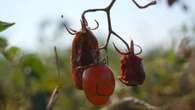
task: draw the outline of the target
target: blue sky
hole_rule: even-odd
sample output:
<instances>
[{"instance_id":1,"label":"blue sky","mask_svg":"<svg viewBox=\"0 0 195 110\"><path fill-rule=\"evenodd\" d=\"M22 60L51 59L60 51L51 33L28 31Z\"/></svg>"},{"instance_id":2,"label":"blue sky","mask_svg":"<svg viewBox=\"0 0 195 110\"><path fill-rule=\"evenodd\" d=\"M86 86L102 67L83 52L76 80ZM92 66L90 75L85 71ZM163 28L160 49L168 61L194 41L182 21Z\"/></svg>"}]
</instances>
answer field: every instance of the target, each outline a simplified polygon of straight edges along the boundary
<instances>
[{"instance_id":1,"label":"blue sky","mask_svg":"<svg viewBox=\"0 0 195 110\"><path fill-rule=\"evenodd\" d=\"M80 16L83 11L90 8L103 7L110 3L110 0L47 0L2 0L0 6L0 20L5 21L11 22L15 22L16 25L7 30L0 34L8 37L10 45L15 45L24 48L24 49L37 50L36 42L36 38L38 31L38 25L44 18L48 18L54 21L59 22L61 21L60 15L63 14L67 20L71 22L72 28L79 29L80 27ZM142 47L149 48L159 45L168 45L170 37L170 30L171 30L180 26L187 21L191 20L192 14L194 9L190 9L193 11L189 13L183 12L179 5L176 5L171 8L167 6L164 0L162 0L156 5L143 10L138 9L130 0L117 0L116 4L111 11L113 29L122 36L125 40L130 41L128 40L133 39L136 43L141 45ZM90 13L87 17L90 23L93 27L94 25L93 19L97 19L100 24L100 28L94 33L101 33L102 36L106 36L107 30L107 24L105 15L102 13ZM63 44L59 44L65 47L71 44L72 37L65 37L60 41L65 43ZM193 4L195 4L195 0L183 0L187 3L193 8ZM151 0L136 0L140 3L146 3ZM114 37L114 41L120 46L120 43ZM70 36L65 34L64 36ZM56 43L51 45L57 45Z\"/></svg>"}]
</instances>

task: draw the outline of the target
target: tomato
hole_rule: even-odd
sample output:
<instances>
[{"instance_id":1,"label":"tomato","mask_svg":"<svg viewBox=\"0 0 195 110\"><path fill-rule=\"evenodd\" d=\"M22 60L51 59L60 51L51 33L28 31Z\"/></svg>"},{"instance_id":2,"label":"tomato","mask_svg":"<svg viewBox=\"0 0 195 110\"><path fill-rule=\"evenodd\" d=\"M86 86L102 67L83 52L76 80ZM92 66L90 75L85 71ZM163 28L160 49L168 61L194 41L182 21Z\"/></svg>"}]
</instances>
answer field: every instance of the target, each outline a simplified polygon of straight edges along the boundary
<instances>
[{"instance_id":1,"label":"tomato","mask_svg":"<svg viewBox=\"0 0 195 110\"><path fill-rule=\"evenodd\" d=\"M78 69L76 65L75 68L73 65L72 67L72 76L74 83L75 87L78 89L82 90L83 89L82 85L82 81L83 69Z\"/></svg>"},{"instance_id":2,"label":"tomato","mask_svg":"<svg viewBox=\"0 0 195 110\"><path fill-rule=\"evenodd\" d=\"M81 24L82 26L81 31L75 33L75 34L72 45L72 55L71 59L72 67L72 76L74 80L75 85L77 89L82 89L82 78L83 70L85 69L79 69L79 67L87 66L91 64L94 64L98 62L99 54L98 46L98 42L94 34L85 26L83 22Z\"/></svg>"},{"instance_id":3,"label":"tomato","mask_svg":"<svg viewBox=\"0 0 195 110\"><path fill-rule=\"evenodd\" d=\"M120 81L125 84L129 86L133 86L142 84L144 82L145 78L145 74L142 62L142 59L139 57L135 55L122 55L120 59L121 67L121 76L119 78Z\"/></svg>"},{"instance_id":4,"label":"tomato","mask_svg":"<svg viewBox=\"0 0 195 110\"><path fill-rule=\"evenodd\" d=\"M129 45L126 45L128 49L128 52L126 53L121 52L115 45L114 43L114 48L121 54L120 61L121 69L121 73L119 77L119 80L124 84L128 86L134 86L139 85L143 83L145 79L145 74L143 66L142 59L136 55L143 53L142 52L142 48L138 45L135 46L138 46L140 48L140 52L136 54L134 52L134 44L133 40L131 40L130 47L129 49Z\"/></svg>"},{"instance_id":5,"label":"tomato","mask_svg":"<svg viewBox=\"0 0 195 110\"><path fill-rule=\"evenodd\" d=\"M112 70L106 65L104 64L97 64L84 70L83 77L83 87L85 94L90 102L94 104L95 105L102 105L107 103L109 99L109 96L112 95L113 92L115 87L115 82Z\"/></svg>"}]
</instances>

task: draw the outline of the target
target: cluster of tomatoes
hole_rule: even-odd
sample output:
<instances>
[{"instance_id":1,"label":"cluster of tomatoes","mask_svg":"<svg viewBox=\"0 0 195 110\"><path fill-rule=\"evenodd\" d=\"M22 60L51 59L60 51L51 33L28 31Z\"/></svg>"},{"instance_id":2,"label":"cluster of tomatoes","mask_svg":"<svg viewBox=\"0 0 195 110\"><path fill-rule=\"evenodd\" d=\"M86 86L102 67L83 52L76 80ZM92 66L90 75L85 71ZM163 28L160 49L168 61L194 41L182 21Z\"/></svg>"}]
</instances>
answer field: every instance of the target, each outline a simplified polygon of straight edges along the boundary
<instances>
[{"instance_id":1,"label":"cluster of tomatoes","mask_svg":"<svg viewBox=\"0 0 195 110\"><path fill-rule=\"evenodd\" d=\"M100 51L96 37L92 32L91 30L84 21L81 21L81 29L79 32L72 30L75 33L72 32L66 27L69 33L70 33L75 36L74 37L72 45L72 55L71 59L72 67L72 77L74 81L75 87L80 90L83 90L88 100L95 105L102 105L106 104L109 100L109 98L112 94L114 91L115 85L115 81L113 73L110 67L102 61L101 60L100 55ZM129 86L133 86L135 85L142 84L145 78L145 75L142 64L142 59L135 55L133 47L134 47L133 40L132 42L128 52L126 53L122 53L121 51L121 74L120 78L119 78L121 82ZM116 47L115 45L113 46L119 51Z\"/></svg>"}]
</instances>

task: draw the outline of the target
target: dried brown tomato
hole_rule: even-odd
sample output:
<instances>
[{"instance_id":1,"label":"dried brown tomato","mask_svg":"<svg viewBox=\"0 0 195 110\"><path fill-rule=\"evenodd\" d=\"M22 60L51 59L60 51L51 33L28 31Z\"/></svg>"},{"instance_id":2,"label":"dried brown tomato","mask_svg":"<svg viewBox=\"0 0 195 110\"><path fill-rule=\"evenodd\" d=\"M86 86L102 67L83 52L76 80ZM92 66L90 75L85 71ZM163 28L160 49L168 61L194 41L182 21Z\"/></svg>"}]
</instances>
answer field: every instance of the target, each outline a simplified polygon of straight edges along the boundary
<instances>
[{"instance_id":1,"label":"dried brown tomato","mask_svg":"<svg viewBox=\"0 0 195 110\"><path fill-rule=\"evenodd\" d=\"M75 31L74 36L75 34L72 44L72 54L71 58L72 68L72 76L74 80L76 88L78 89L82 89L82 76L84 69L82 67L88 66L89 65L94 64L98 62L99 56L98 42L95 36L89 28L87 27L85 22L81 21L81 25L82 27L80 31L78 32ZM81 68L79 68L80 66Z\"/></svg>"},{"instance_id":2,"label":"dried brown tomato","mask_svg":"<svg viewBox=\"0 0 195 110\"><path fill-rule=\"evenodd\" d=\"M139 85L143 83L145 79L145 74L142 61L142 58L141 58L134 54L134 44L132 40L131 43L131 47L129 48L129 52L127 53L123 53L118 50L114 44L116 50L121 53L120 61L121 73L119 77L119 80L124 84L128 86L134 86ZM141 53L140 51L139 55ZM141 50L141 47L140 48Z\"/></svg>"},{"instance_id":3,"label":"dried brown tomato","mask_svg":"<svg viewBox=\"0 0 195 110\"><path fill-rule=\"evenodd\" d=\"M121 82L129 86L133 86L138 85L143 83L145 78L145 74L142 62L142 59L140 57L133 55L121 55L120 61L121 65L121 76L119 78Z\"/></svg>"}]
</instances>

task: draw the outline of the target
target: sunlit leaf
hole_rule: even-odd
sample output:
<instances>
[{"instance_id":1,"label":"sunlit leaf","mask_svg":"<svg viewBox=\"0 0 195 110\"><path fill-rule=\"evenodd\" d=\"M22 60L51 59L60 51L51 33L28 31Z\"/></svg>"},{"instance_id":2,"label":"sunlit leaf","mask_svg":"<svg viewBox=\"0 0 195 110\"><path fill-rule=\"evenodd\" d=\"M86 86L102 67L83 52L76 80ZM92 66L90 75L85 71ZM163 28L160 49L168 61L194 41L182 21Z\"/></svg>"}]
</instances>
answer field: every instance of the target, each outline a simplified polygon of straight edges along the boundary
<instances>
[{"instance_id":1,"label":"sunlit leaf","mask_svg":"<svg viewBox=\"0 0 195 110\"><path fill-rule=\"evenodd\" d=\"M8 60L12 61L20 54L21 50L17 47L13 47L9 48L9 49L5 51L4 55Z\"/></svg>"},{"instance_id":2,"label":"sunlit leaf","mask_svg":"<svg viewBox=\"0 0 195 110\"><path fill-rule=\"evenodd\" d=\"M11 23L0 21L0 32L4 31L5 30L11 26L15 24L16 23Z\"/></svg>"}]
</instances>

